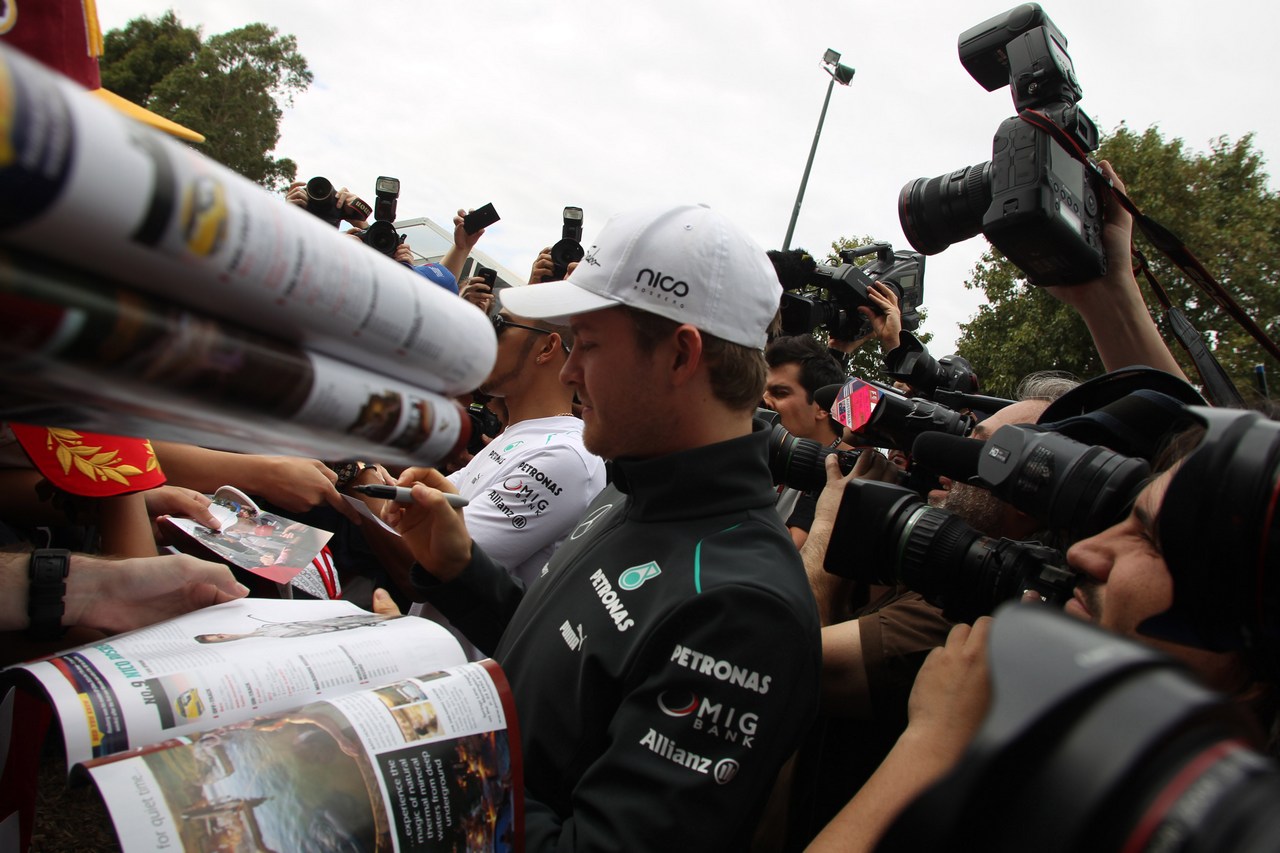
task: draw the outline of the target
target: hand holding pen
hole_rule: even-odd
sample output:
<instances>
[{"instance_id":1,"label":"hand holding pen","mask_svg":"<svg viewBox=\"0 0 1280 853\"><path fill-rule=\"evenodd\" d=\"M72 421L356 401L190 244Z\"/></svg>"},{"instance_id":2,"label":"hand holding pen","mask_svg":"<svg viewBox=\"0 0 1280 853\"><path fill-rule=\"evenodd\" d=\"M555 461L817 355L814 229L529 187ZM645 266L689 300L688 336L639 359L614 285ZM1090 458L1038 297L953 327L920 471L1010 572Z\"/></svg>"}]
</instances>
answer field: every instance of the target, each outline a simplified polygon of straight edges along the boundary
<instances>
[{"instance_id":1,"label":"hand holding pen","mask_svg":"<svg viewBox=\"0 0 1280 853\"><path fill-rule=\"evenodd\" d=\"M350 490L370 497L389 500L403 504L409 504L413 503L411 487L377 484L353 485ZM442 492L447 503L454 508L462 508L468 505L468 500L457 494L446 492Z\"/></svg>"},{"instance_id":2,"label":"hand holding pen","mask_svg":"<svg viewBox=\"0 0 1280 853\"><path fill-rule=\"evenodd\" d=\"M455 493L453 484L439 471L429 468L411 468L401 473L398 485L369 484L359 492L372 497L388 496L389 500L382 508L381 517L401 534L401 540L421 567L441 581L451 581L471 563L472 542L460 509L467 501Z\"/></svg>"}]
</instances>

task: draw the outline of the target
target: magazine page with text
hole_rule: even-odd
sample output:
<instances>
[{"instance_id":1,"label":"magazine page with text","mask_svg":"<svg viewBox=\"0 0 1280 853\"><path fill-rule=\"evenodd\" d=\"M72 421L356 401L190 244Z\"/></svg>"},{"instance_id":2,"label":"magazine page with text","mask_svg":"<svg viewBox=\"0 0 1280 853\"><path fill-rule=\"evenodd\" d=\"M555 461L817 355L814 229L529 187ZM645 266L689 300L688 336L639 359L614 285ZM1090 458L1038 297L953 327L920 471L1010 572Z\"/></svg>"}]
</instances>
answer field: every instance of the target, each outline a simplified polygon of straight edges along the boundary
<instances>
[{"instance_id":1,"label":"magazine page with text","mask_svg":"<svg viewBox=\"0 0 1280 853\"><path fill-rule=\"evenodd\" d=\"M68 767L86 760L279 711L366 688L390 684L420 673L462 664L466 659L456 640L442 627L424 619L373 614L344 601L295 600L251 598L225 603L59 654L47 660L10 667L4 674L15 679L35 680L61 723Z\"/></svg>"},{"instance_id":2,"label":"magazine page with text","mask_svg":"<svg viewBox=\"0 0 1280 853\"><path fill-rule=\"evenodd\" d=\"M490 660L429 673L207 731L168 739L152 746L92 761L84 766L104 799L123 851L240 849L378 851L437 850L521 850L523 833L522 772L514 708L501 668Z\"/></svg>"}]
</instances>

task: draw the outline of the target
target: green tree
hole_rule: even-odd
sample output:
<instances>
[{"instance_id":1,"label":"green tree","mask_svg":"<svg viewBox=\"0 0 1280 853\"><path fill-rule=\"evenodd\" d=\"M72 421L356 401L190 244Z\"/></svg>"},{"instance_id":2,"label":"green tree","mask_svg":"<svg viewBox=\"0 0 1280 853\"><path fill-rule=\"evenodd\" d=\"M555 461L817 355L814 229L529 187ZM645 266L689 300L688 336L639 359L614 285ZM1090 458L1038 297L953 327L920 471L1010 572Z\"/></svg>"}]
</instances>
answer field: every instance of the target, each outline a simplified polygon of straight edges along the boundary
<instances>
[{"instance_id":1,"label":"green tree","mask_svg":"<svg viewBox=\"0 0 1280 853\"><path fill-rule=\"evenodd\" d=\"M156 20L141 17L130 21L125 30L112 30L105 36L100 68L104 87L128 100L145 105L159 82L182 65L191 63L202 45L199 31L182 25L171 9Z\"/></svg>"},{"instance_id":2,"label":"green tree","mask_svg":"<svg viewBox=\"0 0 1280 853\"><path fill-rule=\"evenodd\" d=\"M1139 208L1177 234L1258 325L1274 337L1280 330L1280 266L1273 257L1280 240L1280 196L1270 190L1262 156L1254 148L1251 134L1232 142L1225 137L1214 140L1207 154L1189 150L1181 139L1166 140L1155 126L1139 134L1122 125L1102 141L1097 157L1111 161ZM987 393L1010 395L1022 376L1035 370L1058 369L1086 378L1103 371L1086 327L1075 313L1041 289L1029 285L1022 273L992 248L980 260L965 287L984 291L987 301L969 323L963 324L958 351L973 364ZM1270 372L1280 367L1239 325L1206 297L1138 232L1134 239L1174 304L1184 311L1241 390L1246 392L1254 363L1265 362ZM1194 367L1168 332L1164 336L1189 377L1198 380ZM1149 308L1162 320L1163 308L1144 285Z\"/></svg>"},{"instance_id":3,"label":"green tree","mask_svg":"<svg viewBox=\"0 0 1280 853\"><path fill-rule=\"evenodd\" d=\"M112 30L105 35L101 68L104 87L206 136L201 152L269 189L282 190L297 174L296 164L290 159L270 156L279 139L282 106L291 106L294 94L305 90L314 79L293 35L280 36L274 28L258 22L202 40L200 30L184 27L171 10L156 20L143 17L133 20L122 30Z\"/></svg>"}]
</instances>

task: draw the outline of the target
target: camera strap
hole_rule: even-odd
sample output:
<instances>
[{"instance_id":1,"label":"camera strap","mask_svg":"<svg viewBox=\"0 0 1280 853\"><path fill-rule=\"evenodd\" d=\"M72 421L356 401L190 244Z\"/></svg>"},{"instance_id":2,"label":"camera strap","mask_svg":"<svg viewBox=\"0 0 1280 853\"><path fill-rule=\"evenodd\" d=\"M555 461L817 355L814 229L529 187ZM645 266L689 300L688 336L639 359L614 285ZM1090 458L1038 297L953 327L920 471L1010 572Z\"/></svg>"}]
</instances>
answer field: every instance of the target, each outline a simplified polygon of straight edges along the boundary
<instances>
[{"instance_id":1,"label":"camera strap","mask_svg":"<svg viewBox=\"0 0 1280 853\"><path fill-rule=\"evenodd\" d=\"M1254 321L1204 267L1178 236L1155 220L1142 213L1134 202L1113 184L1080 146L1074 138L1044 114L1033 110L1023 110L1018 114L1022 119L1045 132L1074 158L1095 174L1125 210L1133 215L1137 226L1152 244L1164 254L1207 296L1242 327L1274 358L1280 361L1280 348Z\"/></svg>"},{"instance_id":2,"label":"camera strap","mask_svg":"<svg viewBox=\"0 0 1280 853\"><path fill-rule=\"evenodd\" d=\"M1204 344L1203 338L1181 309L1173 306L1170 298L1149 267L1145 255L1138 249L1132 248L1132 253L1152 290L1164 308L1167 327L1193 362L1204 383L1206 395L1214 405L1235 408L1247 408L1237 388L1218 361Z\"/></svg>"}]
</instances>

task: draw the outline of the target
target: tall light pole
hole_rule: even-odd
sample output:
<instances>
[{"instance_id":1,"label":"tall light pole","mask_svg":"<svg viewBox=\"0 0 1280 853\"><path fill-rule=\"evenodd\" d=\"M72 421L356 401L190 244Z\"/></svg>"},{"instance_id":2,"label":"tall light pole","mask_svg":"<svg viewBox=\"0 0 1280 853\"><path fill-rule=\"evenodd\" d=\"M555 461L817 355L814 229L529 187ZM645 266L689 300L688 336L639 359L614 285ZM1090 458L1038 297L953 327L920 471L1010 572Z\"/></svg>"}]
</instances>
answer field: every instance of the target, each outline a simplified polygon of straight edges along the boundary
<instances>
[{"instance_id":1,"label":"tall light pole","mask_svg":"<svg viewBox=\"0 0 1280 853\"><path fill-rule=\"evenodd\" d=\"M803 198L833 88L836 82L848 86L856 70L839 62L841 55L838 51L827 49L820 66L831 76L814 137L782 248L783 252L788 250L802 203Z\"/></svg>"}]
</instances>

